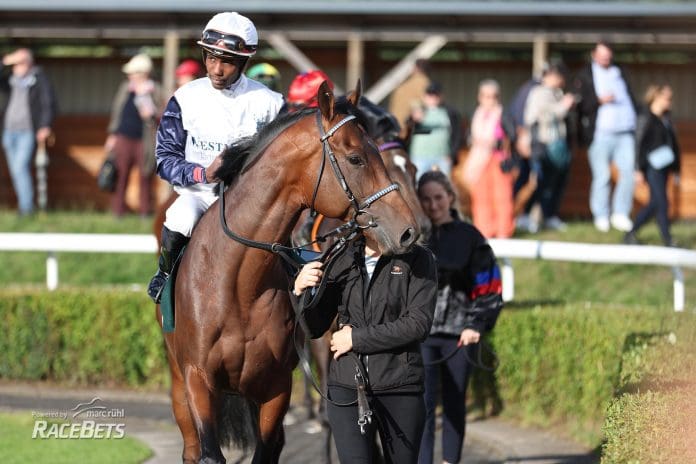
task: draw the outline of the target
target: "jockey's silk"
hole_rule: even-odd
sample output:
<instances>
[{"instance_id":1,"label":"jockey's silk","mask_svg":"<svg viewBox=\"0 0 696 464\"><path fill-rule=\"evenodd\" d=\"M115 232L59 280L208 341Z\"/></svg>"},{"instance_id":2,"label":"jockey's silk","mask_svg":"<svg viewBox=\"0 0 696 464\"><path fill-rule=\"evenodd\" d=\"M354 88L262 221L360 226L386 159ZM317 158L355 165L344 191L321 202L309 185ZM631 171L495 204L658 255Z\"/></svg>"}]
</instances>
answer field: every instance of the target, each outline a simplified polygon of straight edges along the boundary
<instances>
[{"instance_id":1,"label":"jockey's silk","mask_svg":"<svg viewBox=\"0 0 696 464\"><path fill-rule=\"evenodd\" d=\"M183 126L186 132L185 160L206 167L227 147L245 137L253 136L263 126L275 118L283 104L283 98L281 94L271 91L261 84L242 75L238 81L230 89L216 90L207 77L196 80L178 89L174 96L180 105ZM209 183L175 188L178 192L212 191L216 184Z\"/></svg>"},{"instance_id":2,"label":"jockey's silk","mask_svg":"<svg viewBox=\"0 0 696 464\"><path fill-rule=\"evenodd\" d=\"M179 196L167 211L164 226L170 230L189 236L201 216L217 198L214 191L215 183L196 183L193 173L198 166L207 167L228 146L258 132L260 128L275 118L284 103L282 95L272 91L261 84L242 75L238 81L228 89L216 90L207 77L195 80L178 89L168 104L158 130L157 147L158 174L173 185Z\"/></svg>"}]
</instances>

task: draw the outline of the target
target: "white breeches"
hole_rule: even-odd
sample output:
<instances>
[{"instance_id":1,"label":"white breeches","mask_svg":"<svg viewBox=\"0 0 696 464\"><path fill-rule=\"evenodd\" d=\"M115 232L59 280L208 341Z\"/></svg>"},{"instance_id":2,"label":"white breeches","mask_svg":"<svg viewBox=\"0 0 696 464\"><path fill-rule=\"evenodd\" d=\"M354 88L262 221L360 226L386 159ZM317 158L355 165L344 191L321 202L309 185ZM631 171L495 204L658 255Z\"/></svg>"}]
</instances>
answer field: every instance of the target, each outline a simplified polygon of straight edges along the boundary
<instances>
[{"instance_id":1,"label":"white breeches","mask_svg":"<svg viewBox=\"0 0 696 464\"><path fill-rule=\"evenodd\" d=\"M213 191L198 191L194 192L186 191L179 191L179 196L169 208L166 212L166 218L164 224L169 230L180 233L190 238L193 229L202 215L218 198Z\"/></svg>"}]
</instances>

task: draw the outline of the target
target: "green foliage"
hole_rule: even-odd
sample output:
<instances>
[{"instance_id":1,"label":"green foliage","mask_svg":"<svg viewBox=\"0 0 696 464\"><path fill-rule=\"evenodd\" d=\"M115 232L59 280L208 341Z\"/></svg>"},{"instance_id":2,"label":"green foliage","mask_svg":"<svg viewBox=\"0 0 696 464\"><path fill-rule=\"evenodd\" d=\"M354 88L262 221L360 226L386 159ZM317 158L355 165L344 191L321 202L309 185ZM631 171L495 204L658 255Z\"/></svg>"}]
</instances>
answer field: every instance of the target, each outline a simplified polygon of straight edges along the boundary
<instances>
[{"instance_id":1,"label":"green foliage","mask_svg":"<svg viewBox=\"0 0 696 464\"><path fill-rule=\"evenodd\" d=\"M618 394L608 409L603 429L605 437L602 455L602 463L659 463L696 462L696 449L693 445L696 438L696 403L692 400L696 395L696 317L688 313L678 316L678 323L673 330L650 334L642 333L633 338L632 343L624 353L621 373L617 390Z\"/></svg>"},{"instance_id":2,"label":"green foliage","mask_svg":"<svg viewBox=\"0 0 696 464\"><path fill-rule=\"evenodd\" d=\"M626 340L636 333L657 332L675 328L678 322L671 311L642 308L630 309L596 305L574 305L561 306L510 307L504 310L494 331L489 337L500 360L500 365L493 378L478 369L474 374L473 389L495 383L498 394L503 403L505 415L525 423L544 427L559 426L575 438L587 444L597 445L601 438L600 431L605 412L619 384L623 353L626 348Z\"/></svg>"},{"instance_id":3,"label":"green foliage","mask_svg":"<svg viewBox=\"0 0 696 464\"><path fill-rule=\"evenodd\" d=\"M68 440L46 439L42 440L32 439L34 420L29 412L11 414L5 413L0 414L0 458L4 464L49 463L56 464L71 464L77 462L97 462L101 464L132 464L144 462L152 453L149 448L142 443L127 436L121 439L98 439Z\"/></svg>"},{"instance_id":4,"label":"green foliage","mask_svg":"<svg viewBox=\"0 0 696 464\"><path fill-rule=\"evenodd\" d=\"M168 377L161 333L154 316L154 306L144 294L120 290L83 290L52 292L33 292L5 291L0 298L0 332L7 335L0 338L0 349L4 353L0 360L0 378L31 380L41 379L73 384L103 384L158 387L166 384Z\"/></svg>"}]
</instances>

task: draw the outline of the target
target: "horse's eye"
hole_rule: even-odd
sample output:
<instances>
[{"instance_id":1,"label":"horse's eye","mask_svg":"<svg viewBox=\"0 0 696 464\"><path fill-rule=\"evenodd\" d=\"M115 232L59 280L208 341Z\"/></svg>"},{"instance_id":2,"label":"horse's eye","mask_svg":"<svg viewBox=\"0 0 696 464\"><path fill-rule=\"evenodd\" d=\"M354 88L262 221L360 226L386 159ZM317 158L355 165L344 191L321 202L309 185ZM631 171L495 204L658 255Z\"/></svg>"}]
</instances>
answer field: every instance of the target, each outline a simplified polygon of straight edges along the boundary
<instances>
[{"instance_id":1,"label":"horse's eye","mask_svg":"<svg viewBox=\"0 0 696 464\"><path fill-rule=\"evenodd\" d=\"M361 156L357 155L350 155L348 158L348 160L350 164L358 166L359 165L364 165L364 162Z\"/></svg>"}]
</instances>

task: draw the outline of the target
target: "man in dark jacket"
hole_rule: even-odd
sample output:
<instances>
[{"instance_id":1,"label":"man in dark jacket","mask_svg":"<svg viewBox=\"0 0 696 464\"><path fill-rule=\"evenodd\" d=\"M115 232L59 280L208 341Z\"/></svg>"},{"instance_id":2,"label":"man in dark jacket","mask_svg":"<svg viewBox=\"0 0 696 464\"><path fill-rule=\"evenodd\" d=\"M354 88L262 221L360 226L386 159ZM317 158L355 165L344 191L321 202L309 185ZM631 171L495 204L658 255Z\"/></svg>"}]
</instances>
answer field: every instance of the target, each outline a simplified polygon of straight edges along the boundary
<instances>
[{"instance_id":1,"label":"man in dark jacket","mask_svg":"<svg viewBox=\"0 0 696 464\"><path fill-rule=\"evenodd\" d=\"M33 56L30 50L22 48L3 57L0 79L0 115L3 126L3 134L2 141L14 189L17 196L20 215L28 215L34 211L34 195L31 168L31 162L37 143L44 143L51 133L51 128L56 111L56 99L50 82L42 69L34 65ZM5 72L8 68L12 72Z\"/></svg>"},{"instance_id":2,"label":"man in dark jacket","mask_svg":"<svg viewBox=\"0 0 696 464\"><path fill-rule=\"evenodd\" d=\"M599 41L592 52L592 62L580 71L574 82L574 89L581 99L578 105L580 142L589 147L588 156L592 174L592 181L590 193L590 206L596 228L606 233L611 226L622 231L629 231L633 225L630 219L634 187L634 136L636 117L635 102L629 86L621 69L612 63L613 53L609 43ZM619 178L613 196L611 208L609 204L610 184L611 177L609 165L613 162L619 170Z\"/></svg>"}]
</instances>

